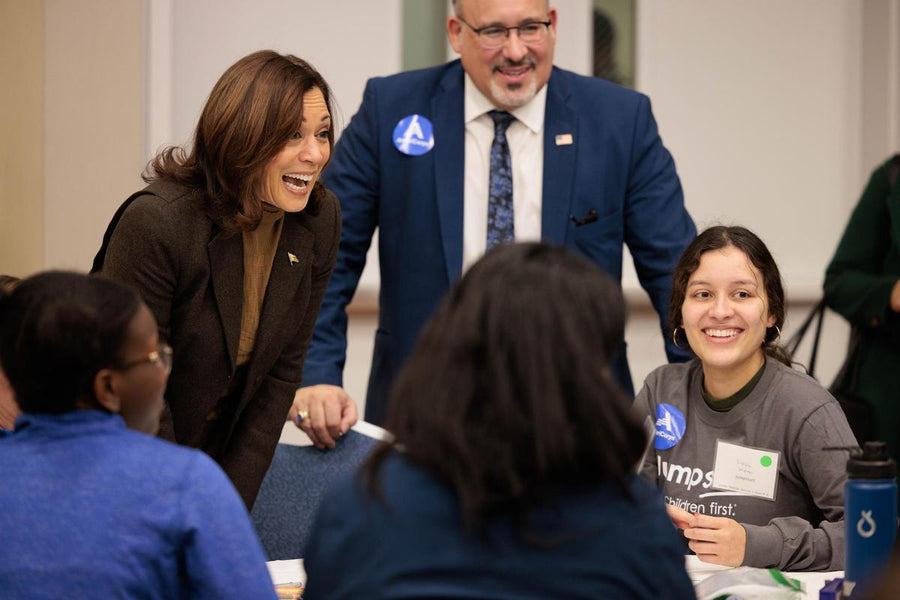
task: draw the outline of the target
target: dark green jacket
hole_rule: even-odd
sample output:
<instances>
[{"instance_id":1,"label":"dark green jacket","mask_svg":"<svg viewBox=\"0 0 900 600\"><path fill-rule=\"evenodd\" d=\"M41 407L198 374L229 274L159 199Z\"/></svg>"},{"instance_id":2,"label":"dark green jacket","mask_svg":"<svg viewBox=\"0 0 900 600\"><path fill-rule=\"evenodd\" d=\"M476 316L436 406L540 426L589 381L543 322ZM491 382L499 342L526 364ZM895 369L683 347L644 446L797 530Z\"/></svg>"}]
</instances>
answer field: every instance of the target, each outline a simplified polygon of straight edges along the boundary
<instances>
[{"instance_id":1,"label":"dark green jacket","mask_svg":"<svg viewBox=\"0 0 900 600\"><path fill-rule=\"evenodd\" d=\"M865 340L862 350L856 393L875 407L876 436L887 441L896 455L898 447L897 440L900 427L900 315L890 310L889 301L892 288L900 277L900 185L890 189L889 176L892 161L888 160L874 171L852 215L832 260L827 269L824 288L827 305L863 331Z\"/></svg>"}]
</instances>

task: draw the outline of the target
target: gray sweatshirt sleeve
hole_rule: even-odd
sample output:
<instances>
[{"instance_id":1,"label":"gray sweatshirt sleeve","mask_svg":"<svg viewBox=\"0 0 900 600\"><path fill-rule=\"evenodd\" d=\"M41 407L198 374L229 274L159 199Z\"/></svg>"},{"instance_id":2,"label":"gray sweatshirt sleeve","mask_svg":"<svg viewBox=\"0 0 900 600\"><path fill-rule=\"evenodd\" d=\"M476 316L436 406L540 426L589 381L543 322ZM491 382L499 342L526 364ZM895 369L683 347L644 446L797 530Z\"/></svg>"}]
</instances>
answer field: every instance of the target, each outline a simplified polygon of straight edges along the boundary
<instances>
[{"instance_id":1,"label":"gray sweatshirt sleeve","mask_svg":"<svg viewBox=\"0 0 900 600\"><path fill-rule=\"evenodd\" d=\"M837 402L831 400L813 411L802 424L789 451L794 457L801 470L801 474L808 487L813 500L824 516L822 523L814 524L797 517L782 517L773 519L765 526L742 524L747 532L747 539L744 565L756 567L775 567L782 570L840 570L844 568L844 492L846 455L842 452L823 449L828 447L856 445L856 441ZM780 557L776 565L773 557Z\"/></svg>"}]
</instances>

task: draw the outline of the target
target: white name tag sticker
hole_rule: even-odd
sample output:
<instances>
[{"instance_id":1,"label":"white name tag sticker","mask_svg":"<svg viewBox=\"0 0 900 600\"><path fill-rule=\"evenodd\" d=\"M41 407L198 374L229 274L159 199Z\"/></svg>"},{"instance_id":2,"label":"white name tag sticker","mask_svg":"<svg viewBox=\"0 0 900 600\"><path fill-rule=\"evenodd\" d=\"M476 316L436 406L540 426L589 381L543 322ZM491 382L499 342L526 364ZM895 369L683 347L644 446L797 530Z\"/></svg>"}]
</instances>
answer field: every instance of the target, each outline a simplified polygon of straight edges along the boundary
<instances>
[{"instance_id":1,"label":"white name tag sticker","mask_svg":"<svg viewBox=\"0 0 900 600\"><path fill-rule=\"evenodd\" d=\"M774 500L777 480L780 453L775 451L752 448L717 440L716 453L714 465L712 487L766 499Z\"/></svg>"}]
</instances>

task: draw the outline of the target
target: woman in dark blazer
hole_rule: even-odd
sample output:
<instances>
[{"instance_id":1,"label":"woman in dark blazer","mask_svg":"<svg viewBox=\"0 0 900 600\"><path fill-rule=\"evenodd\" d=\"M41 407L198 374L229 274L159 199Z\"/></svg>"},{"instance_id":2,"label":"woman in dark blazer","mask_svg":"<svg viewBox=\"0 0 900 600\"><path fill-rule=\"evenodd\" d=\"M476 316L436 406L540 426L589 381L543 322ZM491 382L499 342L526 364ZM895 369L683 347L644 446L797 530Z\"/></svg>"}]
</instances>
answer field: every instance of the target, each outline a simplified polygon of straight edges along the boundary
<instances>
[{"instance_id":1,"label":"woman in dark blazer","mask_svg":"<svg viewBox=\"0 0 900 600\"><path fill-rule=\"evenodd\" d=\"M323 294L335 262L342 227L339 203L318 179L330 158L333 142L329 87L324 80L305 60L264 50L240 59L222 75L212 91L198 123L192 148L169 147L152 161L144 178L150 185L130 197L114 215L92 269L137 288L156 317L162 335L174 349L174 364L168 386L160 436L206 451L222 465L250 509L269 465L301 378L303 361ZM300 424L322 448L332 443L356 421L356 408L348 399L339 406L311 406Z\"/></svg>"},{"instance_id":2,"label":"woman in dark blazer","mask_svg":"<svg viewBox=\"0 0 900 600\"><path fill-rule=\"evenodd\" d=\"M826 273L825 284L826 304L844 317L862 334L855 394L873 407L874 438L886 441L892 456L900 460L900 351L900 239L900 154L881 165L873 172L860 200L853 213Z\"/></svg>"}]
</instances>

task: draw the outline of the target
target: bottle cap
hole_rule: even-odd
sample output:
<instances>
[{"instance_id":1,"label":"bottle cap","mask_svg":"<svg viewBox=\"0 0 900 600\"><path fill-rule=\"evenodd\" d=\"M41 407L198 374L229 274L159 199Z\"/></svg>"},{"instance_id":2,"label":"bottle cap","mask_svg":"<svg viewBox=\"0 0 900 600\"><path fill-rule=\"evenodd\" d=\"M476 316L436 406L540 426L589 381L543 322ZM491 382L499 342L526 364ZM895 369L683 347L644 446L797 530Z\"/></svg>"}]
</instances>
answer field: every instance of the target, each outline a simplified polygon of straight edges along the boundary
<instances>
[{"instance_id":1,"label":"bottle cap","mask_svg":"<svg viewBox=\"0 0 900 600\"><path fill-rule=\"evenodd\" d=\"M849 479L892 479L896 477L897 469L895 461L888 456L886 443L879 441L866 441L862 449L851 452L851 456L847 463L847 473Z\"/></svg>"}]
</instances>

